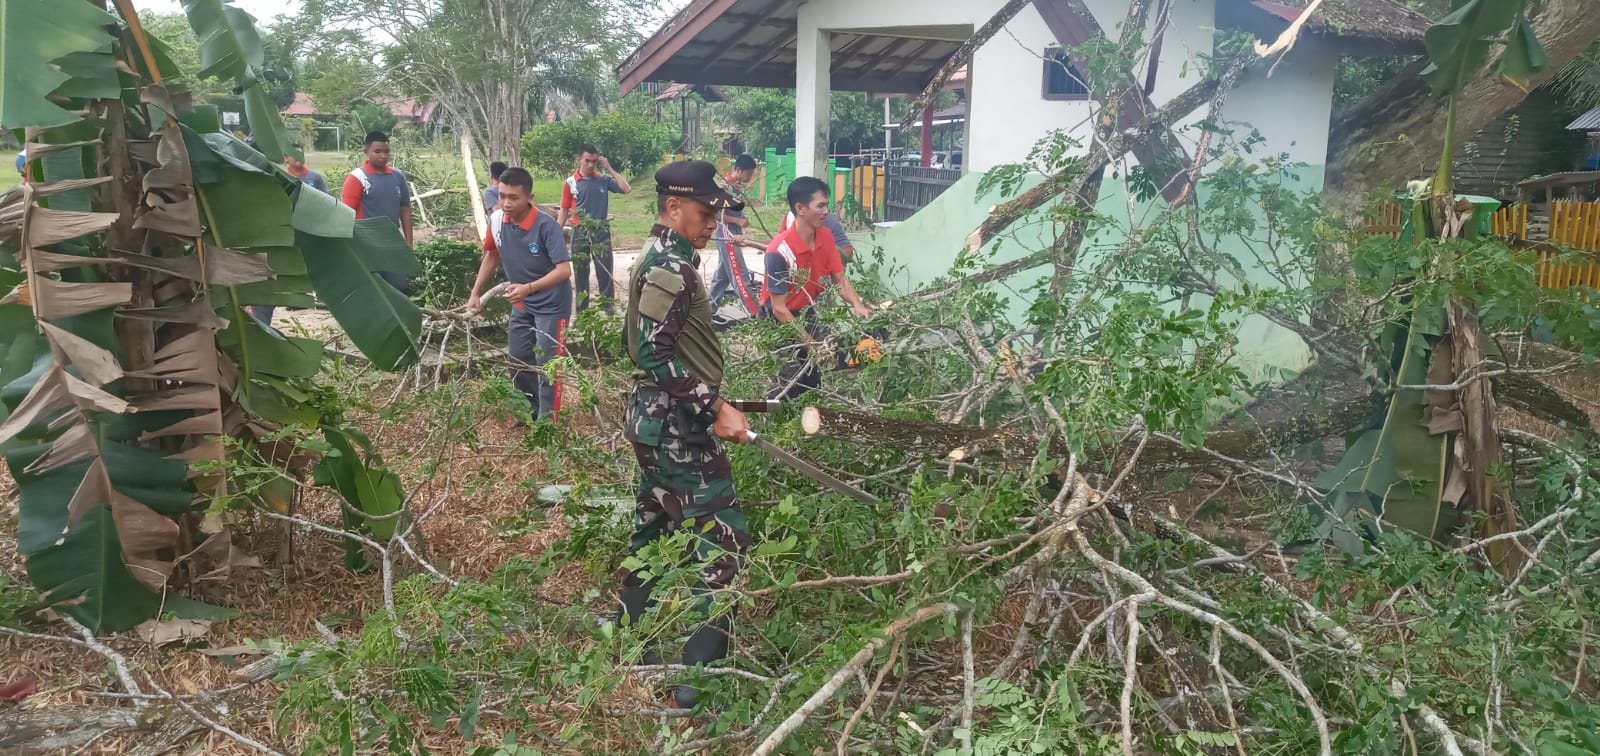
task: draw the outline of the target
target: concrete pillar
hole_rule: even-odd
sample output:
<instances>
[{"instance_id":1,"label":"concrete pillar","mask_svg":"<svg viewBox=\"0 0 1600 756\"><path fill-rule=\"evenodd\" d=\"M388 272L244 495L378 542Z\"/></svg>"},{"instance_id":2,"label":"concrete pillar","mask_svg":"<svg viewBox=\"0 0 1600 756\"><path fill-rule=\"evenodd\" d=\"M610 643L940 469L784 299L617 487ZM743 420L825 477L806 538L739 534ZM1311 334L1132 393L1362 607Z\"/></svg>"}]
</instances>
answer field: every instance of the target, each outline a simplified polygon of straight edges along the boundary
<instances>
[{"instance_id":1,"label":"concrete pillar","mask_svg":"<svg viewBox=\"0 0 1600 756\"><path fill-rule=\"evenodd\" d=\"M796 111L796 174L827 178L827 164L830 141L829 129L831 118L831 63L830 32L816 28L816 20L808 17L808 6L801 6L797 44Z\"/></svg>"}]
</instances>

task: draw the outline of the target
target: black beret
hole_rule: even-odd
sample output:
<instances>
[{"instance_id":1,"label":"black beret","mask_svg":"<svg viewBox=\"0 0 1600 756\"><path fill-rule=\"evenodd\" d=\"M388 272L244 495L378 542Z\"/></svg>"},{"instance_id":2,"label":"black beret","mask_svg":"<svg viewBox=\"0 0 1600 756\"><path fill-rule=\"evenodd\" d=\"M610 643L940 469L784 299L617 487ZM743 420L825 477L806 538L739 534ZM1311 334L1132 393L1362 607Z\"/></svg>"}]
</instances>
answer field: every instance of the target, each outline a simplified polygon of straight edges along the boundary
<instances>
[{"instance_id":1,"label":"black beret","mask_svg":"<svg viewBox=\"0 0 1600 756\"><path fill-rule=\"evenodd\" d=\"M657 194L665 196L676 196L689 198L704 202L715 209L737 211L744 209L744 203L733 197L717 183L717 168L709 162L698 160L687 160L670 163L658 170L655 176Z\"/></svg>"}]
</instances>

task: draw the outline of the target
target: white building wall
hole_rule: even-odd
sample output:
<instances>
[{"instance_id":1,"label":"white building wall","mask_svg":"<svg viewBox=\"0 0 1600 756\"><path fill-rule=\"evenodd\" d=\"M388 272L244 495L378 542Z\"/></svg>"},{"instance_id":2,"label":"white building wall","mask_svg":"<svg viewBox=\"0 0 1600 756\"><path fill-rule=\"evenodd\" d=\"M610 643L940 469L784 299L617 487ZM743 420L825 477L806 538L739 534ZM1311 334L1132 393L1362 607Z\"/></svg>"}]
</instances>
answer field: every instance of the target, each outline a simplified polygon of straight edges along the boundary
<instances>
[{"instance_id":1,"label":"white building wall","mask_svg":"<svg viewBox=\"0 0 1600 756\"><path fill-rule=\"evenodd\" d=\"M1269 76L1267 70L1259 69L1243 79L1226 100L1222 112L1225 121L1250 125L1259 131L1266 142L1255 151L1257 155L1288 154L1290 161L1323 167L1327 156L1336 70L1339 57L1324 41L1303 38L1289 53L1290 57Z\"/></svg>"},{"instance_id":2,"label":"white building wall","mask_svg":"<svg viewBox=\"0 0 1600 756\"><path fill-rule=\"evenodd\" d=\"M1043 53L1058 43L1033 5L1028 5L999 33L978 51L969 70L969 120L965 167L980 171L1024 159L1036 143L1053 130L1064 129L1086 144L1091 133L1092 104L1087 101L1055 101L1043 99ZM982 25L1004 4L1004 0L809 0L799 9L799 40L810 41L824 30L864 30L907 26ZM1206 57L1212 50L1215 0L1174 0L1152 99L1159 106L1197 82ZM819 62L817 48L801 42L797 102L797 167L814 166L825 160L812 135L827 104L825 95L811 88ZM1332 61L1316 61L1317 72L1300 71L1302 49L1295 49L1295 64L1280 67L1278 77L1293 67L1292 83L1274 85L1249 101L1264 106L1285 94L1294 95L1295 102L1322 97L1319 110L1330 108ZM1087 0L1101 26L1112 34L1127 12L1128 0ZM1312 119L1275 117L1269 127L1302 131ZM1327 118L1314 127L1325 143ZM1240 113L1252 112L1249 107L1239 106ZM1248 85L1233 94L1239 97Z\"/></svg>"}]
</instances>

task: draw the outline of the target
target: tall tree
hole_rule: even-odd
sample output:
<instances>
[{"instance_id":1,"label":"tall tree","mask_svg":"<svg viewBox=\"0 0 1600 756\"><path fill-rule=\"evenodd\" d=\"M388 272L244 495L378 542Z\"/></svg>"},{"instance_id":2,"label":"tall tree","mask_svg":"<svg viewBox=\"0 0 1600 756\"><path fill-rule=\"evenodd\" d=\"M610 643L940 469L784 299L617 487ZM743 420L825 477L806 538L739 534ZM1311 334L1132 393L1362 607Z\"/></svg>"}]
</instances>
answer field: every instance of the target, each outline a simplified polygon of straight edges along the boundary
<instances>
[{"instance_id":1,"label":"tall tree","mask_svg":"<svg viewBox=\"0 0 1600 756\"><path fill-rule=\"evenodd\" d=\"M542 113L551 103L577 101L594 109L609 89L611 64L639 40L629 20L655 6L655 0L308 0L296 24L312 36L325 29L355 29L367 37L394 41L374 61L397 90L438 104L457 128L471 134L491 158L514 158L532 113Z\"/></svg>"}]
</instances>

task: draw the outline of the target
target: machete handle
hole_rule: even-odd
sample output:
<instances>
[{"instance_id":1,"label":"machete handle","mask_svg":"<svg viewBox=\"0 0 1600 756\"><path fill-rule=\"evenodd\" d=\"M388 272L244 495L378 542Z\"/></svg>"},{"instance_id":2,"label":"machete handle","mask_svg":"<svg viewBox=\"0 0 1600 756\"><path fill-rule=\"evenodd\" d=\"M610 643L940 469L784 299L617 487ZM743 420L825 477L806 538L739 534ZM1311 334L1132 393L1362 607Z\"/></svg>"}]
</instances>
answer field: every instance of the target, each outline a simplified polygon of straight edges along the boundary
<instances>
[{"instance_id":1,"label":"machete handle","mask_svg":"<svg viewBox=\"0 0 1600 756\"><path fill-rule=\"evenodd\" d=\"M779 400L751 400L723 399L724 403L745 413L765 413L776 412L781 404Z\"/></svg>"}]
</instances>

